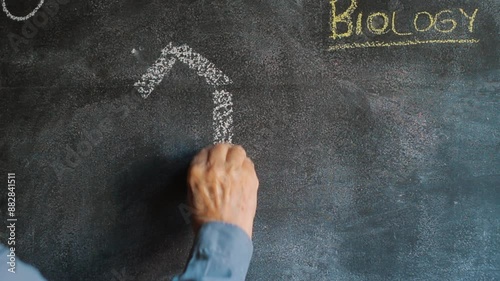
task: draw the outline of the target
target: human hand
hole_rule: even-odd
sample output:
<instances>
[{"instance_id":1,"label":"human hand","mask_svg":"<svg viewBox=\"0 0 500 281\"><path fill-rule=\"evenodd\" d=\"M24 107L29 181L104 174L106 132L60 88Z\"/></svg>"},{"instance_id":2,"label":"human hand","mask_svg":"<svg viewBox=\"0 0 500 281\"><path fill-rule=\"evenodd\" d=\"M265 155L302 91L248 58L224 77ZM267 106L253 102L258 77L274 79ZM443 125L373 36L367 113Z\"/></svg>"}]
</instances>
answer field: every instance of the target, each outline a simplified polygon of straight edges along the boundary
<instances>
[{"instance_id":1,"label":"human hand","mask_svg":"<svg viewBox=\"0 0 500 281\"><path fill-rule=\"evenodd\" d=\"M202 224L212 221L219 221L236 225L242 228L251 238L257 203L257 193L259 182L255 171L253 162L248 158L244 149L240 145L222 144L218 144L206 148L197 154L191 163L188 175L188 196L193 214L194 228L197 233Z\"/></svg>"}]
</instances>

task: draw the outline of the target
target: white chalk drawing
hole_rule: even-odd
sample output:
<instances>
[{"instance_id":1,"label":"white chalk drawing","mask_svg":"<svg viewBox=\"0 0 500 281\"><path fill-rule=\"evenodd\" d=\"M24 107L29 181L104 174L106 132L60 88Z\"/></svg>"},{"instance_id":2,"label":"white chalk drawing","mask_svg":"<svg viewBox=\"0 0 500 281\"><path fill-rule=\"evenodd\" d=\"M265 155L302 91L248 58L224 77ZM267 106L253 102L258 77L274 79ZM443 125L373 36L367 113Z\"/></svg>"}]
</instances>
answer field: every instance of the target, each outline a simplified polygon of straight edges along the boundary
<instances>
[{"instance_id":1,"label":"white chalk drawing","mask_svg":"<svg viewBox=\"0 0 500 281\"><path fill-rule=\"evenodd\" d=\"M213 94L214 107L213 114L214 140L214 142L232 142L232 125L233 121L232 116L233 108L232 97L230 93L224 90L220 91L216 90Z\"/></svg>"},{"instance_id":2,"label":"white chalk drawing","mask_svg":"<svg viewBox=\"0 0 500 281\"><path fill-rule=\"evenodd\" d=\"M44 3L44 0L40 0L39 4L37 6L32 12L25 16L21 17L12 15L8 9L7 8L6 4L6 0L2 0L2 6L3 10L10 19L17 21L24 21L30 18L35 15L37 11L41 8Z\"/></svg>"},{"instance_id":3,"label":"white chalk drawing","mask_svg":"<svg viewBox=\"0 0 500 281\"><path fill-rule=\"evenodd\" d=\"M212 63L201 55L195 52L188 45L182 45L175 48L171 43L161 51L161 55L152 66L147 69L146 73L142 75L141 79L134 84L143 98L147 98L153 92L155 87L160 84L164 77L169 73L176 61L184 62L191 69L195 70L199 76L204 77L207 83L215 88L213 94L213 102L214 106L213 115L213 125L214 133L213 137L214 143L218 143L222 142L231 143L233 135L233 120L232 115L233 111L232 94L220 87L226 86L232 83L229 77L227 76Z\"/></svg>"}]
</instances>

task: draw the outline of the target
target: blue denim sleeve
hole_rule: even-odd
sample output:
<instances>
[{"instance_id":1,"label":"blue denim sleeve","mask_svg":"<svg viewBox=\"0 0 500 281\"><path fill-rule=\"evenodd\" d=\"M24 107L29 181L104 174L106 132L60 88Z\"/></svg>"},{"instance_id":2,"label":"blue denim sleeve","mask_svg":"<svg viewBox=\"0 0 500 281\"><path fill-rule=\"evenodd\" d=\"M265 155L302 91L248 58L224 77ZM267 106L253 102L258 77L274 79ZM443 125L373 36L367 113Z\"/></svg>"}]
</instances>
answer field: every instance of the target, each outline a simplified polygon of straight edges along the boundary
<instances>
[{"instance_id":1,"label":"blue denim sleeve","mask_svg":"<svg viewBox=\"0 0 500 281\"><path fill-rule=\"evenodd\" d=\"M251 239L242 229L235 225L218 222L210 222L202 226L197 237L184 273L176 277L171 281L244 281L252 256L253 246Z\"/></svg>"},{"instance_id":2,"label":"blue denim sleeve","mask_svg":"<svg viewBox=\"0 0 500 281\"><path fill-rule=\"evenodd\" d=\"M0 280L4 281L46 281L37 269L21 261L15 254L15 252L11 252L9 248L1 244L0 245Z\"/></svg>"}]
</instances>

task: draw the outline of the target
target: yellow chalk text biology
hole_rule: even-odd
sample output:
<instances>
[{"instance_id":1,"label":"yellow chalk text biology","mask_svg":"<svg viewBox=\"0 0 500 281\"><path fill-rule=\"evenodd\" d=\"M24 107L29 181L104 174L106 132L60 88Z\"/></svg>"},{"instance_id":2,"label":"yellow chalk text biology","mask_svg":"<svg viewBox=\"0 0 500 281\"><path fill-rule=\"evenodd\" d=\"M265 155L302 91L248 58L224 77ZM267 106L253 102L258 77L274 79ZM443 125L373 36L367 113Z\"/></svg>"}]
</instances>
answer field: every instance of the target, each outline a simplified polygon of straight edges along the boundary
<instances>
[{"instance_id":1,"label":"yellow chalk text biology","mask_svg":"<svg viewBox=\"0 0 500 281\"><path fill-rule=\"evenodd\" d=\"M363 11L358 11L359 0L330 0L331 8L331 33L330 37L335 41L342 39L354 38L369 33L376 35L390 34L401 39L388 41L375 41L335 44L330 47L329 50L335 50L356 48L377 47L410 46L424 44L471 44L478 43L479 39L466 39L453 37L457 31L473 34L479 9L449 8L434 13L426 11L416 11L411 19L400 17L397 11L388 12L376 11L369 12ZM446 39L439 38L433 39L425 38L417 39L421 36L432 31L444 35L448 35ZM348 1L348 7L341 10L338 6L341 1ZM404 30L400 27L405 25L405 24L410 26L409 30ZM459 22L465 23L465 26L459 26Z\"/></svg>"}]
</instances>

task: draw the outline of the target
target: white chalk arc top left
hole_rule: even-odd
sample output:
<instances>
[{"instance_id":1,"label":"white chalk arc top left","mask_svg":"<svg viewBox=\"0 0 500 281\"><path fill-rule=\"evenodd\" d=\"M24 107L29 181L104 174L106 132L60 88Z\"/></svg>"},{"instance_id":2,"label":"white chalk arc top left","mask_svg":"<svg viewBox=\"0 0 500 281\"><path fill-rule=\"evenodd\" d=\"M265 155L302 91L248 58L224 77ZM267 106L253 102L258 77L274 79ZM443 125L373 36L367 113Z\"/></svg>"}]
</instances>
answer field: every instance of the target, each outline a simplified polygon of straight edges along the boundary
<instances>
[{"instance_id":1,"label":"white chalk arc top left","mask_svg":"<svg viewBox=\"0 0 500 281\"><path fill-rule=\"evenodd\" d=\"M2 0L2 6L3 10L10 19L17 21L24 21L30 18L35 15L37 11L41 8L44 3L44 0L40 0L40 1L36 8L31 12L27 15L22 17L16 16L10 13L11 12L7 9L6 0Z\"/></svg>"}]
</instances>

